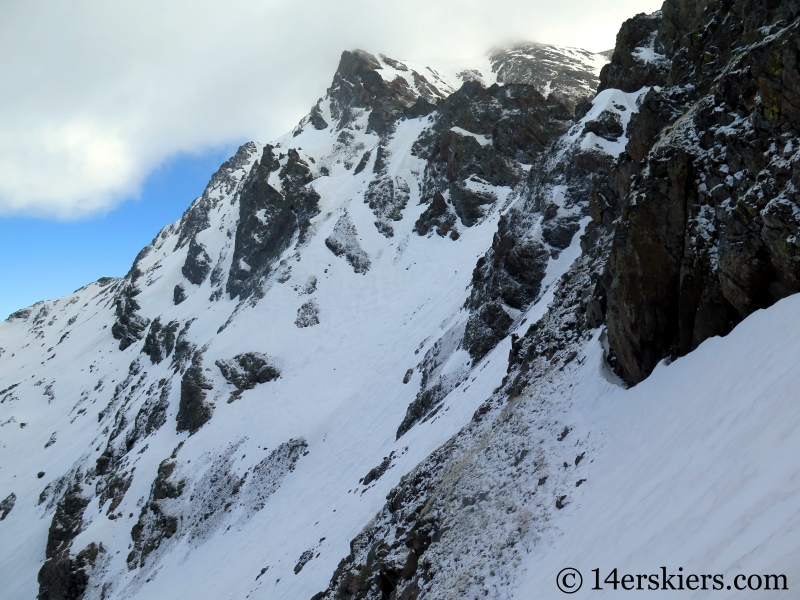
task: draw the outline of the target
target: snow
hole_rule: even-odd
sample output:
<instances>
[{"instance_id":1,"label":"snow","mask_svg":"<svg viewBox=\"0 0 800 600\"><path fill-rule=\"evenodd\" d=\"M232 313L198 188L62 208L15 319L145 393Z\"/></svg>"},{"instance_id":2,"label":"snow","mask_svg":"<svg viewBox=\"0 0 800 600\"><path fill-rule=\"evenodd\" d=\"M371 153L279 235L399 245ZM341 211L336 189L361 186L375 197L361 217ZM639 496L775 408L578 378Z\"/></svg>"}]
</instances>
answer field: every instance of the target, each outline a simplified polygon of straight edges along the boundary
<instances>
[{"instance_id":1,"label":"snow","mask_svg":"<svg viewBox=\"0 0 800 600\"><path fill-rule=\"evenodd\" d=\"M464 309L476 261L490 247L501 217L520 192L470 179L468 187L498 196L478 225L461 228L458 240L414 234L413 227L421 212L419 183L426 164L410 148L431 123L430 117L401 120L385 147L387 177L408 184L409 199L390 239L380 233L364 195L372 178L378 135L366 133L367 111L356 120L348 146L338 142L336 127L296 129L275 141L276 154L295 147L316 173L328 171L310 184L320 195L319 210L303 243L286 251L262 287L264 296L239 303L207 279L195 287L180 274L189 248L177 249L178 223L164 228L141 261L138 301L143 317L184 322L192 316L187 339L204 350L203 375L212 382L213 418L192 436L174 430L181 385L169 358L155 366L141 350L141 340L122 352L109 332L115 321L114 299L122 280L92 284L68 296L31 307L30 315L0 323L0 502L13 491L17 502L0 527L0 588L8 599L34 598L54 505L77 472L93 468L104 449L118 409L130 423L148 398L146 390L168 379L166 424L148 437L137 439L124 460L131 484L112 516L95 495L84 514L85 528L74 541L73 552L100 540L106 551L99 566L110 598L307 598L325 588L353 538L384 505L387 493L409 472L462 428L507 375L510 334L474 366L459 341L469 313ZM569 502L524 540L527 551L516 572L509 563L505 577L519 576L514 598L560 598L554 577L565 565L579 568L587 579L594 568L653 573L662 563L692 572L785 572L796 581L800 541L796 535L799 468L786 458L800 451L800 414L793 401L800 379L800 301L795 296L751 316L724 339L710 339L688 357L658 367L647 381L626 391L605 366L601 331L581 349L583 355L529 393L536 425L570 424L579 449L592 453L580 466L581 487L574 487L571 471L552 478L553 489L569 489ZM131 535L162 461L173 455L188 488L174 506L187 523L137 570L128 570ZM229 272L239 212L237 188L264 148L258 143L229 186L208 190L210 226L197 235L219 273ZM589 112L562 140L563 147L596 148L618 157L628 138L609 141L581 131L604 112L618 114L624 130L648 87L633 93L607 89L596 97ZM422 358L438 342L442 350L431 378L448 378L452 384L437 414L395 439L397 428L420 388ZM546 314L559 280L581 254L580 237L590 220L584 216L570 246L548 262L538 301L514 315L517 336ZM253 351L273 358L282 376L245 391L229 403L231 388L214 363ZM390 67L382 56L382 77L403 77L413 86L412 68L444 92L459 88L464 64L405 65L410 71ZM217 483L228 474L251 476L234 505L202 521L189 496L215 507L229 492ZM365 487L358 481L389 456L389 470ZM486 84L495 82L488 56L472 63ZM575 445L548 445L551 460L575 453ZM566 212L565 187L555 185L550 200ZM455 127L451 130L488 146L492 139ZM185 286L186 300L175 306L172 293L177 282ZM361 174L352 168L368 150L373 154ZM329 100L322 99L319 111L331 123ZM494 536L506 523L497 520L485 533ZM337 242L345 251L335 256L326 240ZM581 60L595 60L573 49L563 49ZM349 254L368 269L355 269ZM281 186L275 172L269 183Z\"/></svg>"},{"instance_id":2,"label":"snow","mask_svg":"<svg viewBox=\"0 0 800 600\"><path fill-rule=\"evenodd\" d=\"M570 129L568 139L571 144L580 140L580 147L585 150L596 149L612 156L617 157L624 151L628 141L627 134L623 133L617 140L611 141L598 136L591 132L582 133L586 123L596 120L602 113L607 112L617 115L622 123L623 132L627 132L627 126L633 113L638 112L639 102L650 89L649 87L644 87L635 92L628 93L612 88L601 91L592 101L592 107L583 118Z\"/></svg>"},{"instance_id":3,"label":"snow","mask_svg":"<svg viewBox=\"0 0 800 600\"><path fill-rule=\"evenodd\" d=\"M492 144L490 137L483 135L473 133L466 130L462 128L457 126L452 126L450 130L463 136L470 137L474 138L481 146L486 146Z\"/></svg>"},{"instance_id":4,"label":"snow","mask_svg":"<svg viewBox=\"0 0 800 600\"><path fill-rule=\"evenodd\" d=\"M429 123L428 118L401 120L388 146L388 175L408 181L411 197L389 240L374 228L375 214L362 200L372 169L356 175L344 163L376 145L378 136L355 130L353 144L364 144L356 155L337 148L334 127L319 131L308 127L295 138L290 134L276 141L276 153L293 146L331 172L311 183L320 195L320 211L302 248L285 252L282 266L265 283L263 300L241 304L224 294L210 303L214 288L207 278L199 287L186 282L180 272L188 247L175 251L177 224L166 228L140 263L140 314L164 322L194 317L187 336L198 348L205 347L203 375L214 383L208 399L215 405L212 419L192 436L174 431L181 383L170 368L171 358L153 366L137 342L121 353L109 332L115 320L113 300L116 283L102 289L96 283L73 295L38 306L28 319L0 323L0 337L5 352L0 359L0 389L21 383L0 406L1 496L16 493L16 506L0 526L0 587L9 599L34 597L53 507L76 471L91 468L103 451L118 408L132 421L146 399L145 391L162 379L172 380L165 425L129 449L124 470L134 475L112 521L95 496L84 514L85 528L73 543L76 552L92 541L103 541L103 577L112 581L109 597L243 597L255 591L265 597L304 598L324 588L351 541L402 475L455 433L505 376L507 343L485 358L469 389L446 400L449 409L395 441L395 433L419 387L419 375L403 385L404 372L421 361L420 342L433 343L461 319L476 259L489 247L510 188L492 188L500 199L480 224L462 231L459 240L417 236L411 229L425 206L419 203L418 181L425 162L410 154L410 147ZM162 546L140 570L129 571L126 559L131 549L131 529L137 521L161 462L177 448L178 474L188 480L187 495L209 494L205 478L212 468L251 473L264 457L291 439L304 439L309 447L265 501L265 508L250 516L247 506L234 505L196 539L188 525ZM216 267L226 274L231 262L239 209L234 190L230 194L211 192L210 226L197 235ZM277 359L282 377L243 392L234 402L227 402L231 390L214 363L244 352L258 352ZM324 244L345 212L348 216L347 243L369 255L370 270L359 274ZM356 490L359 479L394 450L394 466L366 490ZM298 310L314 302L320 323L298 328ZM466 352L458 349L444 369L454 375L468 363ZM313 547L318 554L296 575L293 570L300 556ZM173 287L182 281L187 299L174 306ZM36 502L46 485L52 486L43 505ZM42 392L54 381L52 401ZM248 165L262 154L258 144ZM128 376L134 362L142 372ZM44 448L54 431L57 443ZM59 346L58 341L67 330L73 332ZM219 557L236 556L235 565ZM180 513L190 522L192 511ZM42 324L32 325L41 312Z\"/></svg>"},{"instance_id":5,"label":"snow","mask_svg":"<svg viewBox=\"0 0 800 600\"><path fill-rule=\"evenodd\" d=\"M601 378L602 349L597 341L590 344L584 367L573 373L566 417L578 431L600 443L592 461L580 474L587 482L572 492L574 503L559 513L559 534L533 549L520 566L525 572L514 598L563 598L556 586L556 574L567 566L582 572L585 590L593 585L592 569L599 568L602 580L615 566L621 574L656 573L663 564L672 573L723 574L728 585L737 574L787 574L790 589L797 580L800 551L798 500L800 496L800 467L790 457L800 454L800 415L795 396L800 382L800 328L796 316L800 310L800 297L793 296L750 316L725 338L711 338L689 355L669 364L661 363L647 380L628 391ZM722 598L763 598L764 593L722 589L713 595ZM603 583L604 591L581 591L582 596L613 597L620 594ZM649 598L653 592L632 590L624 595L633 598ZM686 598L705 598L707 591L681 592Z\"/></svg>"}]
</instances>

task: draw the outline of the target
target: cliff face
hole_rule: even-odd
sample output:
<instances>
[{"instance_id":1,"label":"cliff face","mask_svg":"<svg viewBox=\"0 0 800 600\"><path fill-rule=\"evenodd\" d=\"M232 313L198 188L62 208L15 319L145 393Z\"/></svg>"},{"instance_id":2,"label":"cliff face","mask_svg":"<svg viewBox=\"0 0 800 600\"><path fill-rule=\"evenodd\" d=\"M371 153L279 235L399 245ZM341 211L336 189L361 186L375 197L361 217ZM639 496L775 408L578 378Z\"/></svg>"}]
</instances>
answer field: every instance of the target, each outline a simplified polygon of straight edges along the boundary
<instances>
[{"instance_id":1,"label":"cliff face","mask_svg":"<svg viewBox=\"0 0 800 600\"><path fill-rule=\"evenodd\" d=\"M800 76L796 43L800 5L790 2L701 2L688 4L668 1L659 15L634 18L623 26L612 61L601 74L601 88L652 85L630 127L631 143L616 170L620 178L610 195L597 195L600 211L613 206L613 245L603 281L608 304L607 321L610 341L621 374L632 384L643 380L662 358L683 356L711 336L726 334L746 316L800 290L800 255L795 234L798 228L798 147Z\"/></svg>"},{"instance_id":2,"label":"cliff face","mask_svg":"<svg viewBox=\"0 0 800 600\"><path fill-rule=\"evenodd\" d=\"M603 430L587 416L598 396L608 403L615 395L596 380L636 384L647 378L662 359L684 356L712 336L725 335L752 313L798 291L797 235L800 227L795 165L800 159L796 109L798 102L797 10L793 3L684 3L667 1L659 13L636 16L622 26L611 61L601 72L599 90L592 103L578 107L576 124L539 156L525 183L525 200L502 217L491 248L476 264L470 302L504 297L506 308L518 292L514 284L536 272L536 260L520 261L515 255L535 257L531 214L589 203L582 214L590 215L573 262L548 291L547 309L537 304L511 327L508 367L502 384L473 415L473 420L399 482L372 523L353 539L349 555L340 562L327 589L315 599L512 597L514 566L525 564L540 585L525 589L538 597L559 597L552 581L558 569L539 574L539 563L568 524L559 518L586 497L580 488L588 476L603 479L607 471L587 465L604 456ZM670 390L666 372L636 398L660 397L687 408ZM694 381L682 393L700 401L704 388L722 385L706 351L708 382ZM503 321L487 310L480 339L487 340ZM616 436L625 437L624 427L638 427L639 421L616 412ZM553 225L538 219L539 235L553 234ZM595 507L584 505L581 510L602 520L603 516ZM748 542L738 539L736 552L747 554ZM652 459L645 439L636 448ZM662 485L650 471L647 485ZM666 498L658 496L651 504L661 507Z\"/></svg>"}]
</instances>

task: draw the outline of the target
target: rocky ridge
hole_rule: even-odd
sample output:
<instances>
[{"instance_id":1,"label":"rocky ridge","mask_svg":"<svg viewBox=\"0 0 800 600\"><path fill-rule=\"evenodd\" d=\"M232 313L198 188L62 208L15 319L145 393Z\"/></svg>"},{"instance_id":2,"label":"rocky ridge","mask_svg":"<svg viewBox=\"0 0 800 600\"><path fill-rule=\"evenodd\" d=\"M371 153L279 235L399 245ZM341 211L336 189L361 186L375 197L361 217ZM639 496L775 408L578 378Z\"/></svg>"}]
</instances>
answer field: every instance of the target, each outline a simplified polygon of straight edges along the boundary
<instances>
[{"instance_id":1,"label":"rocky ridge","mask_svg":"<svg viewBox=\"0 0 800 600\"><path fill-rule=\"evenodd\" d=\"M246 143L217 173L179 221L162 229L122 279L101 280L68 296L19 311L2 324L0 415L4 447L27 449L2 474L0 530L15 540L1 559L2 572L26 574L2 582L14 597L67 598L153 597L214 564L212 555L238 551L242 567L205 584L201 595L337 598L509 598L520 566L552 539L577 503L600 445L593 426L570 417L570 392L588 359L614 385L640 383L662 359L685 355L710 336L724 335L749 314L797 291L796 102L796 8L793 3L703 2L692 5L667 0L659 13L636 16L623 25L609 64L598 74L588 53L530 44L490 54L490 67L449 73L359 51L344 52L328 92L291 133L269 144ZM36 523L50 524L37 551L20 532ZM15 562L38 551L44 561L33 565Z\"/></svg>"}]
</instances>

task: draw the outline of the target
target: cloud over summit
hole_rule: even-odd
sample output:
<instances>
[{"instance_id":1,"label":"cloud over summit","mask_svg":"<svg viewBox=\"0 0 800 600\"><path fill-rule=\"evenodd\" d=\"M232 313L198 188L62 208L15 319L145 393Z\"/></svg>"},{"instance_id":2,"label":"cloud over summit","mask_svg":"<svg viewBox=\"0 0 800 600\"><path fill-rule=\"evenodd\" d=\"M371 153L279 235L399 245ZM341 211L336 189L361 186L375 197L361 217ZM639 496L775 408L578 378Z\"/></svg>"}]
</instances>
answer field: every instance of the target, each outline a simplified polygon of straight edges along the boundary
<instances>
[{"instance_id":1,"label":"cloud over summit","mask_svg":"<svg viewBox=\"0 0 800 600\"><path fill-rule=\"evenodd\" d=\"M51 0L31 0L0 5L0 77L5 91L0 96L0 214L24 213L73 219L107 210L135 193L145 177L167 158L181 152L194 153L248 139L267 140L291 128L326 91L342 50L359 47L404 59L467 58L514 40L531 40L603 50L612 46L619 24L634 13L657 9L659 2L567 0L557 4L526 0L443 0L439 2L412 0L381 4L359 0L332 2L271 0L233 0L226 2L176 0L166 3L144 0L109 3L93 0L62 3Z\"/></svg>"}]
</instances>

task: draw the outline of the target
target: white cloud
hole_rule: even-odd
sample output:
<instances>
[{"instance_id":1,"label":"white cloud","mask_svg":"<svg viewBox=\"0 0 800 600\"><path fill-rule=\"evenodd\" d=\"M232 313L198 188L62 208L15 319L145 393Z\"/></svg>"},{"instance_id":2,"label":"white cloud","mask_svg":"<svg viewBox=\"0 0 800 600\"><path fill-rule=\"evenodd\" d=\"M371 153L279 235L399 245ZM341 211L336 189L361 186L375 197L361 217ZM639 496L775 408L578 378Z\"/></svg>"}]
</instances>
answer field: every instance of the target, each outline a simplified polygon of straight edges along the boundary
<instances>
[{"instance_id":1,"label":"white cloud","mask_svg":"<svg viewBox=\"0 0 800 600\"><path fill-rule=\"evenodd\" d=\"M342 50L358 47L404 59L469 57L514 40L531 40L583 47L597 51L612 47L620 22L637 12L656 10L660 3L653 0L563 0L557 3L539 0L409 0L381 3L363 0L313 1L265 0L173 0L167 3L148 0L78 0L71 2L28 0L0 3L0 178L0 214L23 212L71 219L107 209L134 193L149 172L176 152L195 152L243 139L268 140L291 128L328 86Z\"/></svg>"}]
</instances>

